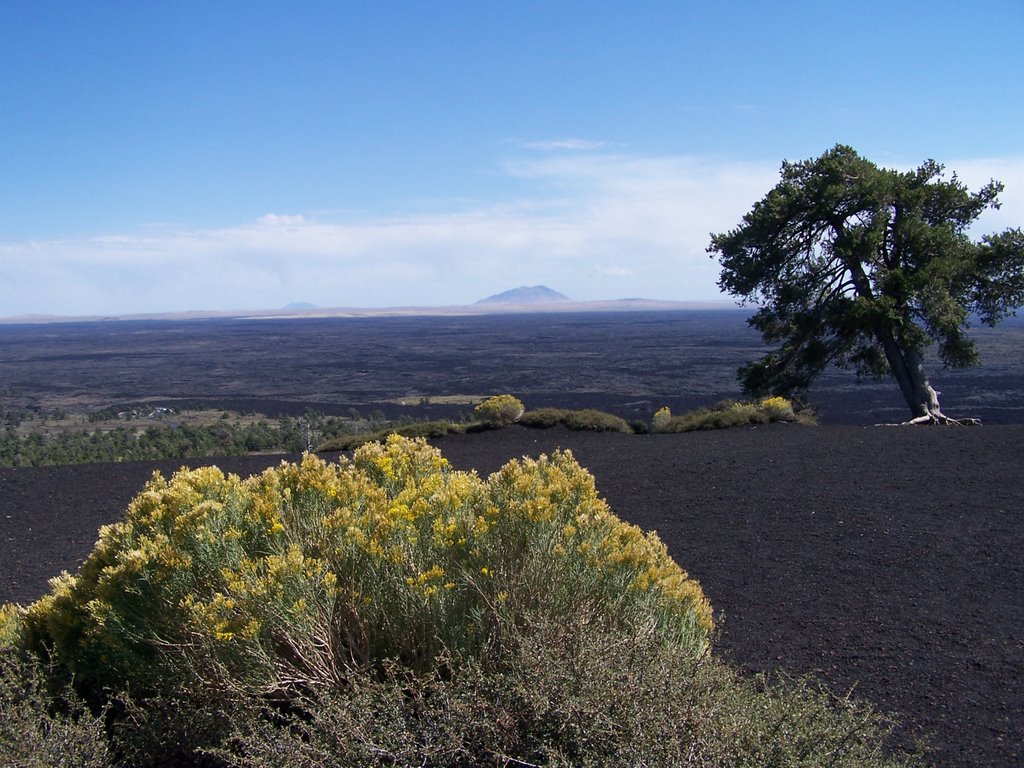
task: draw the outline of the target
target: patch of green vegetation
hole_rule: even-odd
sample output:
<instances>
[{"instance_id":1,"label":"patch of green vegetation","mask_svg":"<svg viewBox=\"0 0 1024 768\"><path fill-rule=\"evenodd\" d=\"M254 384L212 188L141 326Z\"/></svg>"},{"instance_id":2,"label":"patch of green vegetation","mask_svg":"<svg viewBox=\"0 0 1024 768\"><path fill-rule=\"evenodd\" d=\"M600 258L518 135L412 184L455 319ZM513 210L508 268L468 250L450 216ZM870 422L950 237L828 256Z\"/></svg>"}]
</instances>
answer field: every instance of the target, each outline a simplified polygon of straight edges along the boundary
<instances>
[{"instance_id":1,"label":"patch of green vegetation","mask_svg":"<svg viewBox=\"0 0 1024 768\"><path fill-rule=\"evenodd\" d=\"M518 421L524 413L523 403L517 398L509 394L503 394L487 398L475 407L474 412L483 424L491 428L502 428Z\"/></svg>"},{"instance_id":2,"label":"patch of green vegetation","mask_svg":"<svg viewBox=\"0 0 1024 768\"><path fill-rule=\"evenodd\" d=\"M281 723L248 712L238 718L232 751L217 750L233 768L286 765L301 768L348 768L358 766L606 766L610 768L706 766L836 768L920 768L920 758L909 754L886 755L882 747L893 723L867 705L831 695L811 681L744 677L713 656L697 661L644 639L596 630L569 616L564 625L536 624L521 633L500 666L474 661L441 676L410 678L403 670L387 667L381 672L352 679L346 692L316 691Z\"/></svg>"},{"instance_id":3,"label":"patch of green vegetation","mask_svg":"<svg viewBox=\"0 0 1024 768\"><path fill-rule=\"evenodd\" d=\"M102 706L94 713L56 669L28 654L12 652L0 644L0 765L22 768L50 768L54 766L67 766L71 768L103 768L115 765L103 724L110 709Z\"/></svg>"},{"instance_id":4,"label":"patch of green vegetation","mask_svg":"<svg viewBox=\"0 0 1024 768\"><path fill-rule=\"evenodd\" d=\"M383 442L391 435L396 435L409 438L435 438L444 436L448 434L461 434L467 431L468 425L444 420L433 420L386 427L372 431L336 437L326 441L315 447L314 452L323 453L353 450L368 443Z\"/></svg>"},{"instance_id":5,"label":"patch of green vegetation","mask_svg":"<svg viewBox=\"0 0 1024 768\"><path fill-rule=\"evenodd\" d=\"M447 395L410 395L381 402L388 402L402 406L421 405L474 405L486 399L487 395L457 394Z\"/></svg>"},{"instance_id":6,"label":"patch of green vegetation","mask_svg":"<svg viewBox=\"0 0 1024 768\"><path fill-rule=\"evenodd\" d=\"M593 409L567 409L544 407L524 412L522 402L510 394L483 399L474 410L478 420L459 422L447 420L413 421L407 417L389 422L378 410L365 417L354 408L346 418L327 416L309 409L303 417L268 418L258 414L241 414L220 409L176 410L148 405L114 407L87 414L68 414L62 411L7 411L0 415L0 465L9 467L142 460L154 460L275 453L348 451L369 442L380 442L392 433L407 437L438 437L483 429L499 429L514 423L533 428L549 428L558 425L577 431L633 433L684 432L782 421L813 423L813 415L796 410L786 398L769 398L754 402L723 401L714 407L673 417L666 407L656 413L651 423L629 422L619 416Z\"/></svg>"},{"instance_id":7,"label":"patch of green vegetation","mask_svg":"<svg viewBox=\"0 0 1024 768\"><path fill-rule=\"evenodd\" d=\"M661 408L652 419L651 431L655 433L678 433L703 430L710 430L772 423L776 422L797 423L808 425L816 423L814 417L809 411L798 412L790 401L781 397L772 397L757 401L745 401L725 400L710 408L699 409L677 416L672 416L668 408Z\"/></svg>"},{"instance_id":8,"label":"patch of green vegetation","mask_svg":"<svg viewBox=\"0 0 1024 768\"><path fill-rule=\"evenodd\" d=\"M351 434L361 429L377 427L380 422L331 417L311 410L300 418L284 417L275 419L220 410L206 410L177 412L164 408L124 408L97 413L68 416L39 415L8 422L0 433L0 465L9 467L239 455L258 453L297 453L310 449L315 442Z\"/></svg>"},{"instance_id":9,"label":"patch of green vegetation","mask_svg":"<svg viewBox=\"0 0 1024 768\"><path fill-rule=\"evenodd\" d=\"M564 423L564 415L568 412L564 409L560 409L551 407L542 407L526 411L522 416L518 422L523 426L533 428L547 429L555 426Z\"/></svg>"},{"instance_id":10,"label":"patch of green vegetation","mask_svg":"<svg viewBox=\"0 0 1024 768\"><path fill-rule=\"evenodd\" d=\"M572 430L585 431L634 433L633 427L623 418L594 409L585 409L575 410L544 407L528 411L518 420L524 426L535 428L550 428L560 424Z\"/></svg>"}]
</instances>

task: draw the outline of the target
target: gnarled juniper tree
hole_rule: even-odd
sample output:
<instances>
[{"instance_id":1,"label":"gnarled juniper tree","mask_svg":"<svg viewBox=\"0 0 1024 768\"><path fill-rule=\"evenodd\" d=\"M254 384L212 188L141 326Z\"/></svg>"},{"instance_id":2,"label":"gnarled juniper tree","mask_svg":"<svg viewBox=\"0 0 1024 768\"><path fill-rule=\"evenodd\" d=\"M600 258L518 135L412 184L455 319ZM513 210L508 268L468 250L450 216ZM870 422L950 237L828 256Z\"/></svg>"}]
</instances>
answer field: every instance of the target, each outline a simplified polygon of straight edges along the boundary
<instances>
[{"instance_id":1,"label":"gnarled juniper tree","mask_svg":"<svg viewBox=\"0 0 1024 768\"><path fill-rule=\"evenodd\" d=\"M957 423L943 414L924 367L925 351L934 346L947 368L975 365L979 357L967 331L974 317L991 327L1024 303L1024 233L1018 228L972 240L966 231L986 208L997 208L1003 185L994 180L973 194L954 175L947 180L940 165L930 160L910 173L881 168L839 144L815 160L782 164L781 181L745 215L739 227L713 236L707 252L721 261L720 288L760 308L748 321L775 350L739 370L740 383L751 394L801 394L829 364L855 368L860 375L893 375L912 413L911 423Z\"/></svg>"}]
</instances>

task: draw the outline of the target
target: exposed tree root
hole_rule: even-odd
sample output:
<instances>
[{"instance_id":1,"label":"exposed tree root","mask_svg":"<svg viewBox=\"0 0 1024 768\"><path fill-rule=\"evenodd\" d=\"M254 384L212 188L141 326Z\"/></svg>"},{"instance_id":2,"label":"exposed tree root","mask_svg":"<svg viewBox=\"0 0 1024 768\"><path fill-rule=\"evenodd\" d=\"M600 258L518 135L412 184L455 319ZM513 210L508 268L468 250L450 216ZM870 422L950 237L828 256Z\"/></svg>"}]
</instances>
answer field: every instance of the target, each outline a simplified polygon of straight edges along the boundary
<instances>
[{"instance_id":1,"label":"exposed tree root","mask_svg":"<svg viewBox=\"0 0 1024 768\"><path fill-rule=\"evenodd\" d=\"M938 410L931 410L924 415L916 417L908 421L896 423L888 423L878 424L875 426L918 426L922 425L953 426L981 426L982 423L980 419L971 417L959 419L955 419L947 416Z\"/></svg>"},{"instance_id":2,"label":"exposed tree root","mask_svg":"<svg viewBox=\"0 0 1024 768\"><path fill-rule=\"evenodd\" d=\"M934 425L947 426L981 426L981 421L975 418L954 419L945 415L940 411L930 411L929 413L901 423L900 426Z\"/></svg>"}]
</instances>

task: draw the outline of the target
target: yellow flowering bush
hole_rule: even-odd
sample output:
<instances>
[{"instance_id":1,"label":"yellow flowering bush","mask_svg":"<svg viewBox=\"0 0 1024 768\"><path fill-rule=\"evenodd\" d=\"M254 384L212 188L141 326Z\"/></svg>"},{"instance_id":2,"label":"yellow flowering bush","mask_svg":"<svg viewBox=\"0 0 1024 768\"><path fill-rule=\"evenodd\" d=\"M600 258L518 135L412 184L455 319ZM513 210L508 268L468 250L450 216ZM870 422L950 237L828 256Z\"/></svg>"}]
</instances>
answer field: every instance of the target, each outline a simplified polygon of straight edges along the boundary
<instances>
[{"instance_id":1,"label":"yellow flowering bush","mask_svg":"<svg viewBox=\"0 0 1024 768\"><path fill-rule=\"evenodd\" d=\"M0 608L0 652L8 651L17 646L22 634L21 612L15 604L2 604Z\"/></svg>"},{"instance_id":2,"label":"yellow flowering bush","mask_svg":"<svg viewBox=\"0 0 1024 768\"><path fill-rule=\"evenodd\" d=\"M664 406L655 413L652 419L652 429L655 431L661 431L666 427L672 418L672 414L670 409L668 406Z\"/></svg>"},{"instance_id":3,"label":"yellow flowering bush","mask_svg":"<svg viewBox=\"0 0 1024 768\"><path fill-rule=\"evenodd\" d=\"M787 398L779 396L775 396L763 399L758 404L761 410L767 414L772 421L786 421L794 419L795 415L792 403Z\"/></svg>"},{"instance_id":4,"label":"yellow flowering bush","mask_svg":"<svg viewBox=\"0 0 1024 768\"><path fill-rule=\"evenodd\" d=\"M518 421L525 411L523 403L515 397L509 394L502 394L485 399L475 407L474 412L485 424L498 428L510 425Z\"/></svg>"},{"instance_id":5,"label":"yellow flowering bush","mask_svg":"<svg viewBox=\"0 0 1024 768\"><path fill-rule=\"evenodd\" d=\"M102 528L97 545L77 575L54 578L51 593L26 609L0 613L0 634L17 635L28 648L47 649L79 679L102 686L111 681L158 688L169 682L178 687L255 692L342 685L353 669L390 659L416 671L430 670L439 660L478 657L503 643L503 632L534 620L557 621L561 615L613 630L652 627L662 641L698 657L705 650L712 627L711 609L698 584L674 563L659 539L617 519L596 492L593 478L566 452L511 462L487 479L452 469L438 451L424 442L393 436L385 444L371 443L333 464L308 454L298 464L285 463L245 480L211 467L180 471L167 481L157 473L130 505L124 522Z\"/></svg>"}]
</instances>

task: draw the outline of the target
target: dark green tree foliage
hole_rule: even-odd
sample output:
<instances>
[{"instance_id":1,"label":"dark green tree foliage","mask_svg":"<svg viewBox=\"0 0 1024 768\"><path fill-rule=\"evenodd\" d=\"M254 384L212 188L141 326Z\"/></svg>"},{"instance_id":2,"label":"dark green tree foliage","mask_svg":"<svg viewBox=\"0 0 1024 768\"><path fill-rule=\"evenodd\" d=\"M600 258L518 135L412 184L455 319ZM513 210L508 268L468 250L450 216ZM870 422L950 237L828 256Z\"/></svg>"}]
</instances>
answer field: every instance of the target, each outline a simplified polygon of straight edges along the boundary
<instances>
[{"instance_id":1,"label":"dark green tree foliage","mask_svg":"<svg viewBox=\"0 0 1024 768\"><path fill-rule=\"evenodd\" d=\"M946 367L965 367L977 363L977 351L967 332L974 317L991 327L1024 303L1024 233L1018 228L972 240L966 231L987 208L997 208L1003 185L994 180L973 194L955 176L945 179L942 166L930 160L914 171L902 172L878 167L847 146L837 145L817 159L782 165L781 181L745 215L739 228L713 236L707 252L721 261L720 288L760 307L749 322L775 350L739 370L741 385L753 395L801 395L830 363L853 368L862 376L894 376L916 422L948 423L924 369L924 354L933 344Z\"/></svg>"}]
</instances>

